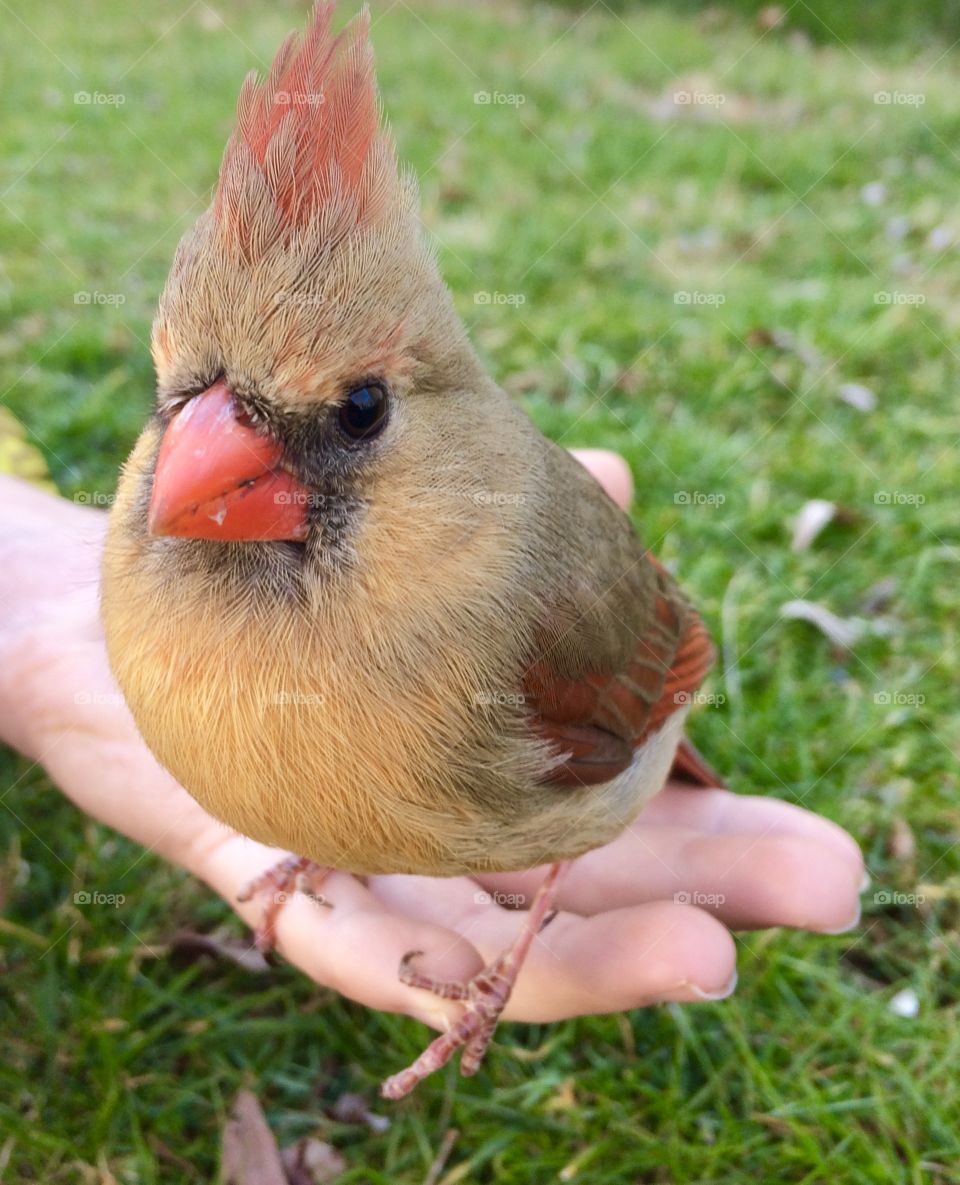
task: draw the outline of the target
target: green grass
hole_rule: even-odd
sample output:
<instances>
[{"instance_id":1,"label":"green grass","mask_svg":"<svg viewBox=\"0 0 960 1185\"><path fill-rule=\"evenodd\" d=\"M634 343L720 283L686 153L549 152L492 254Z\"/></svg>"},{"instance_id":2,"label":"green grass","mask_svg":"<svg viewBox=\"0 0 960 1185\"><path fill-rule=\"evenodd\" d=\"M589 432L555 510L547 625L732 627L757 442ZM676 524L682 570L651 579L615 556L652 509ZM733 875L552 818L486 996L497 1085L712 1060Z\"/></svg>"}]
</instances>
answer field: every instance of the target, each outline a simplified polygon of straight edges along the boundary
<instances>
[{"instance_id":1,"label":"green grass","mask_svg":"<svg viewBox=\"0 0 960 1185\"><path fill-rule=\"evenodd\" d=\"M477 1079L435 1078L377 1135L325 1119L321 1108L347 1087L373 1097L377 1079L419 1050L421 1027L346 1004L285 968L262 978L222 965L179 966L154 951L177 928L229 924L229 909L183 876L81 816L16 755L3 757L0 844L7 898L0 970L0 1181L175 1183L213 1180L220 1130L235 1090L253 1083L281 1140L320 1129L349 1161L345 1182L420 1183L448 1126L461 1131L443 1182L671 1182L959 1182L960 810L956 769L960 544L956 506L958 267L958 23L953 5L788 3L786 24L763 34L753 5L374 4L381 85L403 155L422 175L425 213L459 306L492 370L559 441L620 448L638 479L637 520L646 538L678 568L723 644L726 669L712 684L727 700L695 718L696 739L739 789L768 791L836 818L863 842L874 878L861 931L838 939L769 932L740 938L740 991L727 1003L506 1031ZM0 57L0 394L41 443L64 493L108 493L150 403L149 323L176 241L207 201L244 72L268 61L283 32L302 22L302 4L199 5L3 0ZM860 614L871 588L890 577L897 583L883 625L845 658L806 625L779 620L784 601L809 596L841 614ZM790 551L789 520L811 496L832 499L850 511L801 555ZM118 910L74 907L73 890L93 878L127 897ZM869 385L879 404L865 415L836 397L841 382ZM919 994L919 1016L901 1019L887 1005L906 986ZM928 897L922 909L874 901L874 891L918 892ZM477 91L524 95L522 106L474 103ZM123 105L74 103L75 92L123 95ZM891 842L903 819L916 837L913 857ZM523 304L476 303L479 292L522 294ZM76 292L119 294L124 303L75 303ZM924 96L922 105L875 102L877 92ZM925 303L878 303L878 292L922 296ZM676 293L707 293L714 303L677 304ZM678 105L674 91L724 99Z\"/></svg>"}]
</instances>

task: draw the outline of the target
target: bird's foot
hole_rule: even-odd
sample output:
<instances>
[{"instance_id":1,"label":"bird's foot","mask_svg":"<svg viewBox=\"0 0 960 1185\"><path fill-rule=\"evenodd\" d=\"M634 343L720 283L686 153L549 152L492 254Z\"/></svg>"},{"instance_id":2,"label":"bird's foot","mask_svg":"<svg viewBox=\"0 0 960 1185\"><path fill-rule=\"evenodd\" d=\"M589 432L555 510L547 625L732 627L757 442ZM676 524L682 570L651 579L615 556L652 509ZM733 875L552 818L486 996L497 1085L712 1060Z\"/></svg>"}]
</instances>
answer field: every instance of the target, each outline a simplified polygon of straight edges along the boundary
<instances>
[{"instance_id":1,"label":"bird's foot","mask_svg":"<svg viewBox=\"0 0 960 1185\"><path fill-rule=\"evenodd\" d=\"M264 903L261 919L254 931L255 944L261 952L266 953L276 946L276 920L283 907L298 890L321 904L327 904L320 891L331 869L320 865L307 858L290 855L259 876L247 883L238 894L238 901L246 902L256 897L263 897Z\"/></svg>"},{"instance_id":2,"label":"bird's foot","mask_svg":"<svg viewBox=\"0 0 960 1185\"><path fill-rule=\"evenodd\" d=\"M423 951L412 951L405 955L400 964L399 978L405 985L429 991L442 998L464 1002L464 1013L448 1030L435 1039L409 1067L387 1079L381 1086L381 1097L393 1100L405 1097L425 1078L448 1063L456 1051L461 1048L460 1073L467 1077L477 1072L489 1045L499 1019L508 1002L518 974L533 938L554 916L550 910L562 864L552 866L535 897L520 933L511 947L468 981L440 981L416 971L412 963Z\"/></svg>"},{"instance_id":3,"label":"bird's foot","mask_svg":"<svg viewBox=\"0 0 960 1185\"><path fill-rule=\"evenodd\" d=\"M460 1065L462 1075L476 1074L493 1034L498 1020L509 999L514 977L506 975L502 965L507 955L502 956L467 982L437 981L416 971L411 961L424 952L416 951L407 954L401 962L399 977L404 984L433 992L442 998L463 1001L466 1005L463 1015L444 1033L433 1041L423 1053L408 1068L389 1078L381 1085L381 1097L397 1100L410 1093L420 1081L449 1061L459 1047L463 1049Z\"/></svg>"}]
</instances>

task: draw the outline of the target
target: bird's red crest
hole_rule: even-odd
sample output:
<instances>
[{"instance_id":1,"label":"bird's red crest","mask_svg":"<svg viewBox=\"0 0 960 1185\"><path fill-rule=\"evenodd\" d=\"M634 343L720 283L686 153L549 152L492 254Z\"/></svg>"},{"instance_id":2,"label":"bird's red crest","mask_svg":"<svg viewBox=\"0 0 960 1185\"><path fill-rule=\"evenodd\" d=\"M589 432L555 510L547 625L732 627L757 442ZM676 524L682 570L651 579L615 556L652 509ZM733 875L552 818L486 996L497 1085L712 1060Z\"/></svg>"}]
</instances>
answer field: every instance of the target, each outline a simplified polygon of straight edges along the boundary
<instances>
[{"instance_id":1,"label":"bird's red crest","mask_svg":"<svg viewBox=\"0 0 960 1185\"><path fill-rule=\"evenodd\" d=\"M380 125L379 101L368 34L370 17L366 9L336 36L331 28L336 0L317 0L309 27L301 40L292 34L280 48L265 81L252 74L245 81L238 101L237 125L225 152L214 204L215 216L244 243L262 234L264 213L256 194L251 201L250 168L257 172L261 190L264 183L274 206L269 220L276 230L289 232L309 223L318 213L329 213L331 230L375 218L397 174L390 138Z\"/></svg>"}]
</instances>

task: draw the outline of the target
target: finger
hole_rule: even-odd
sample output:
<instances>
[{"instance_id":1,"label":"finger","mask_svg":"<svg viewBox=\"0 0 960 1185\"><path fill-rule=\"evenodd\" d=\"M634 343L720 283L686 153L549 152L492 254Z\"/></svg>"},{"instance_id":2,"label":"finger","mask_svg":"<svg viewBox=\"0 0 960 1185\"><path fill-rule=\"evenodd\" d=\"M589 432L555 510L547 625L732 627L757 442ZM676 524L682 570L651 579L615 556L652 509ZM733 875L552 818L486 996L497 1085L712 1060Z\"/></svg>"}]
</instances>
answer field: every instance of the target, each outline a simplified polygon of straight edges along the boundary
<instances>
[{"instance_id":1,"label":"finger","mask_svg":"<svg viewBox=\"0 0 960 1185\"><path fill-rule=\"evenodd\" d=\"M709 910L729 926L740 929L782 926L830 933L848 930L859 922L861 874L831 848L801 836L786 834L732 834L706 835L685 827L650 827L637 824L612 843L575 860L559 889L559 903L566 909L590 915L643 902L664 899ZM483 875L479 881L494 894L528 894L543 873Z\"/></svg>"},{"instance_id":2,"label":"finger","mask_svg":"<svg viewBox=\"0 0 960 1185\"><path fill-rule=\"evenodd\" d=\"M789 835L808 839L831 849L863 878L865 871L862 853L856 841L836 823L801 807L772 797L736 794L725 790L695 788L672 782L652 800L639 817L639 822L655 824L663 822L683 825L712 834L747 833L773 835Z\"/></svg>"},{"instance_id":3,"label":"finger","mask_svg":"<svg viewBox=\"0 0 960 1185\"><path fill-rule=\"evenodd\" d=\"M561 912L533 943L525 970L507 1012L508 1018L541 1023L573 1016L616 1012L660 1002L697 1002L727 998L736 987L736 951L732 937L723 925L703 911L660 901L585 918Z\"/></svg>"},{"instance_id":4,"label":"finger","mask_svg":"<svg viewBox=\"0 0 960 1185\"><path fill-rule=\"evenodd\" d=\"M633 478L628 464L620 455L607 450L595 449L573 449L570 454L581 463L603 487L611 498L623 509L629 508L633 495Z\"/></svg>"},{"instance_id":5,"label":"finger","mask_svg":"<svg viewBox=\"0 0 960 1185\"><path fill-rule=\"evenodd\" d=\"M311 978L368 1007L411 1015L435 1028L443 1028L460 1014L460 1006L404 985L397 976L402 958L413 950L429 952L431 973L446 979L467 979L483 966L483 958L463 936L444 926L388 910L355 876L332 870L322 885L323 905L300 892L291 895L278 913L276 923L277 951ZM230 835L222 842L212 847L202 872L203 878L230 903L252 928L260 922L265 898L257 894L247 903L237 903L237 894L251 880L272 867L287 854L236 835Z\"/></svg>"},{"instance_id":6,"label":"finger","mask_svg":"<svg viewBox=\"0 0 960 1185\"><path fill-rule=\"evenodd\" d=\"M561 911L534 939L504 1017L533 1022L553 1021L572 1016L620 1010L667 1000L685 1002L724 998L735 984L735 945L726 928L703 911L666 902L655 902L585 918ZM502 909L466 879L440 882L422 877L373 878L371 889L396 910L443 927L456 927L490 961L510 946L523 924L523 911ZM417 966L435 976L429 950Z\"/></svg>"}]
</instances>

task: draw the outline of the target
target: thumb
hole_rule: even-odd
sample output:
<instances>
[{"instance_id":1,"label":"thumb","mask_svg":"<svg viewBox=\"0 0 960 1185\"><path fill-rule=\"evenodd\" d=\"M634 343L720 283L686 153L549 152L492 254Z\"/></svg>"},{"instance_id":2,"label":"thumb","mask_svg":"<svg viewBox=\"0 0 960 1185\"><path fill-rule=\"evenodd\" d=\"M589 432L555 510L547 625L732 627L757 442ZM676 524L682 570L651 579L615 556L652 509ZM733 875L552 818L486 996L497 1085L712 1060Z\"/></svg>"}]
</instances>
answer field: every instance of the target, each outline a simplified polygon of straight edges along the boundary
<instances>
[{"instance_id":1,"label":"thumb","mask_svg":"<svg viewBox=\"0 0 960 1185\"><path fill-rule=\"evenodd\" d=\"M633 480L629 467L623 457L608 450L594 449L573 449L570 454L584 466L599 483L613 500L623 509L627 509L633 497Z\"/></svg>"}]
</instances>

